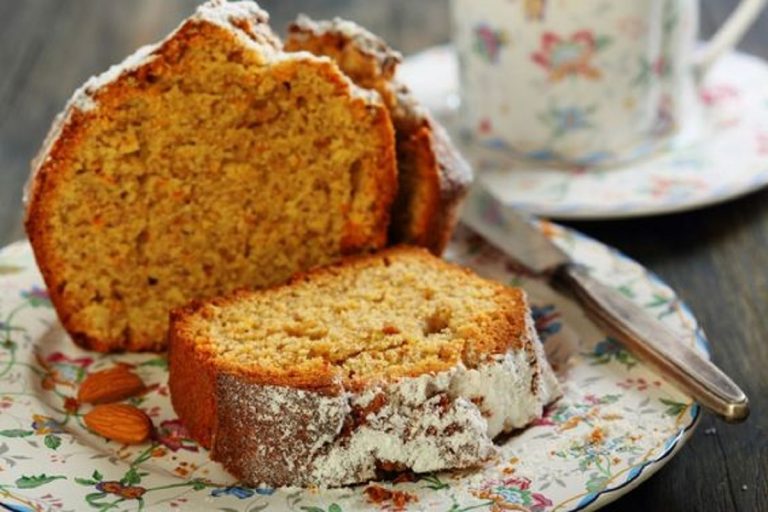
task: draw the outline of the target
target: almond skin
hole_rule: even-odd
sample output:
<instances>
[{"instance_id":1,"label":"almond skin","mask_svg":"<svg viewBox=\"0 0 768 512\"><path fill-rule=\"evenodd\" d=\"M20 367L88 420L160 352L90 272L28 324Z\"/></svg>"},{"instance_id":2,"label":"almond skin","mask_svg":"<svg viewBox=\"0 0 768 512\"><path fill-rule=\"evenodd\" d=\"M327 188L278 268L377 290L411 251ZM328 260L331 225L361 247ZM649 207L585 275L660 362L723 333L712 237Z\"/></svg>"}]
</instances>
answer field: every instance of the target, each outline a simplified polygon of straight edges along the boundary
<instances>
[{"instance_id":1,"label":"almond skin","mask_svg":"<svg viewBox=\"0 0 768 512\"><path fill-rule=\"evenodd\" d=\"M96 406L84 416L84 420L89 429L105 438L125 444L136 444L144 442L149 438L152 428L151 420L143 411L131 405L125 404L105 404Z\"/></svg>"},{"instance_id":2,"label":"almond skin","mask_svg":"<svg viewBox=\"0 0 768 512\"><path fill-rule=\"evenodd\" d=\"M122 365L96 372L88 375L80 386L77 397L79 402L83 403L100 404L116 402L136 395L143 392L146 388L141 378Z\"/></svg>"}]
</instances>

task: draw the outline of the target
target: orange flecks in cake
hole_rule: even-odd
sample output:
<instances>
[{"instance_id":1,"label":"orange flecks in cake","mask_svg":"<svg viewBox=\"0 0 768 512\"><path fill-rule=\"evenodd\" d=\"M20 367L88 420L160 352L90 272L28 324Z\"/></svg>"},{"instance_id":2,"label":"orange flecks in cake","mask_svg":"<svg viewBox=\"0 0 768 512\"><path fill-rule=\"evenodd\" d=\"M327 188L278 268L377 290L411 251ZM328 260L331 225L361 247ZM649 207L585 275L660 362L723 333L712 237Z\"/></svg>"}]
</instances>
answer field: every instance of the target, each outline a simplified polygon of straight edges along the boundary
<instances>
[{"instance_id":1,"label":"orange flecks in cake","mask_svg":"<svg viewBox=\"0 0 768 512\"><path fill-rule=\"evenodd\" d=\"M472 368L491 355L521 347L524 342L526 303L521 291L487 281L461 268L451 265L420 248L398 247L371 256L352 258L340 264L297 277L287 285L262 291L244 292L198 306L173 320L171 344L186 343L191 347L197 344L220 363L242 368L256 381L263 378L265 383L302 387L319 386L341 381L344 387L351 390L364 389L367 383L448 370L460 362ZM378 398L357 416L361 420L382 405L383 396ZM446 395L437 405L443 410L453 402ZM431 300L423 299L429 289Z\"/></svg>"},{"instance_id":2,"label":"orange flecks in cake","mask_svg":"<svg viewBox=\"0 0 768 512\"><path fill-rule=\"evenodd\" d=\"M396 334L400 333L400 330L396 327L392 325L385 325L382 329L383 333L388 335L392 334Z\"/></svg>"},{"instance_id":3,"label":"orange flecks in cake","mask_svg":"<svg viewBox=\"0 0 768 512\"><path fill-rule=\"evenodd\" d=\"M55 303L69 330L79 333L78 340L97 350L156 350L164 347L170 310L195 299L220 295L245 286L268 286L284 281L296 272L334 261L344 254L379 248L385 243L388 211L395 192L396 177L393 130L384 104L354 95L340 71L329 62L286 55L272 59L274 49L243 44L233 28L203 22L183 24L144 64L93 90L95 108L66 117L61 137L50 149L38 176L55 175L54 179L42 180L31 200L28 227L37 256L47 264L48 288L67 287Z\"/></svg>"}]
</instances>

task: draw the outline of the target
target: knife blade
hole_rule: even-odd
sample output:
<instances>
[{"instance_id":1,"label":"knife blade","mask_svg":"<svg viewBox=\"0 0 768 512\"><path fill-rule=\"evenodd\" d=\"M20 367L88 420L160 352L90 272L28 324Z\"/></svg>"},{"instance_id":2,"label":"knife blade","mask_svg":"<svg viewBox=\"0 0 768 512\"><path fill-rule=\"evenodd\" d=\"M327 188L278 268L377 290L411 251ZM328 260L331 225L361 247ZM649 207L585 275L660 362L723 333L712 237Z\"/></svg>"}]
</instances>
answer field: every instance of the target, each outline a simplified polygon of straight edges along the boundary
<instances>
[{"instance_id":1,"label":"knife blade","mask_svg":"<svg viewBox=\"0 0 768 512\"><path fill-rule=\"evenodd\" d=\"M621 342L634 353L691 396L704 407L728 422L742 422L749 416L749 404L747 396L725 373L686 344L683 338L645 310L622 295L619 291L604 284L592 276L587 266L574 261L544 234L537 219L500 204L489 192L479 185L474 185L464 203L460 216L462 222L529 270L548 279L552 286L570 293L582 306L589 317L609 335Z\"/></svg>"}]
</instances>

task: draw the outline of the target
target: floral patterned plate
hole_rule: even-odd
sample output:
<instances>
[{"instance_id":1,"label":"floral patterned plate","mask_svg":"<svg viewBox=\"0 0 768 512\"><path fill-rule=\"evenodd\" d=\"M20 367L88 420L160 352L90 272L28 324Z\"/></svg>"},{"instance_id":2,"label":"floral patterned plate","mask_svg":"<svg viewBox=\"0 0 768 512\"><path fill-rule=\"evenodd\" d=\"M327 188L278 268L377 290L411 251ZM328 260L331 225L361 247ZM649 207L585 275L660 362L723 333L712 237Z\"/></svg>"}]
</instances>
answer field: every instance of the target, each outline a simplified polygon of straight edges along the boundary
<instances>
[{"instance_id":1,"label":"floral patterned plate","mask_svg":"<svg viewBox=\"0 0 768 512\"><path fill-rule=\"evenodd\" d=\"M239 486L190 439L169 405L166 357L155 354L102 355L78 349L67 337L57 320L26 241L0 250L0 508L16 511L147 510L212 510L252 512L263 510L334 512L357 510L437 510L456 512L475 510L527 510L535 512L593 510L629 491L660 468L688 438L699 419L699 406L636 360L629 352L590 323L576 304L524 272L469 230L459 229L447 256L495 280L525 287L531 298L537 328L564 387L565 396L546 410L545 416L530 428L500 441L500 457L479 470L422 475L391 482L331 490L254 488ZM605 246L575 232L550 224L542 224L542 229L577 260L587 264L597 276L658 316L705 354L707 341L692 315L668 287L637 264ZM146 411L156 425L152 441L140 446L125 447L88 432L81 417L89 408L76 402L76 389L86 373L117 363L129 365L150 385L150 392L131 401Z\"/></svg>"},{"instance_id":2,"label":"floral patterned plate","mask_svg":"<svg viewBox=\"0 0 768 512\"><path fill-rule=\"evenodd\" d=\"M589 169L580 167L554 169L530 163L510 163L502 167L498 163L498 153L469 146L463 148L479 172L479 181L503 204L520 208L535 214L561 219L608 219L660 214L699 208L741 196L768 185L768 86L768 63L756 57L736 52L722 58L709 73L697 99L689 98L688 103L699 101L703 109L701 121L682 122L689 129L671 142L665 150L622 167ZM400 78L410 85L416 95L451 127L455 122L457 95L457 67L455 53L448 47L435 47L407 59L400 71ZM565 124L558 129L566 130L575 117L567 116L554 120Z\"/></svg>"}]
</instances>

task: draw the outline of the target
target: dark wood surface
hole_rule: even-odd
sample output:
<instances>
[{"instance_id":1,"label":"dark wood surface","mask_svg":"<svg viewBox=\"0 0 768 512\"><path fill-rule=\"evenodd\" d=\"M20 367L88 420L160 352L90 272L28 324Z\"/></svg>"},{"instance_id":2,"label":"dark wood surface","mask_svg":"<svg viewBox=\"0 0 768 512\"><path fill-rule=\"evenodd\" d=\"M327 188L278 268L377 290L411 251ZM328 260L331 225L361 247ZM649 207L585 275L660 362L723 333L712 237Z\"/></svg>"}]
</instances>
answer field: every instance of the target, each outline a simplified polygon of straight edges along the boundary
<instances>
[{"instance_id":1,"label":"dark wood surface","mask_svg":"<svg viewBox=\"0 0 768 512\"><path fill-rule=\"evenodd\" d=\"M684 510L689 511L768 511L768 301L768 190L726 204L695 212L640 220L581 223L572 226L620 249L661 275L689 303L710 336L714 360L746 389L753 403L753 415L745 425L725 425L706 415L688 445L655 476L605 510L618 511ZM27 175L29 159L34 155L52 119L75 88L89 76L118 61L140 45L156 40L175 26L196 4L191 0L0 0L0 246L23 237L21 222L21 191ZM361 22L382 35L406 53L449 40L447 0L367 0L276 0L260 2L271 11L276 26L281 27L300 10L319 17L341 15ZM724 19L736 0L704 0L702 7L702 33L707 34ZM765 13L741 45L743 49L768 59L768 17Z\"/></svg>"}]
</instances>

